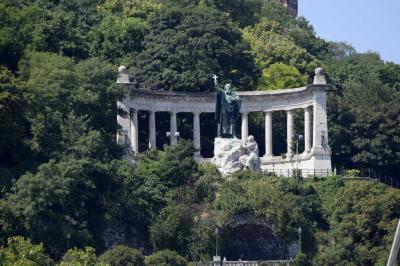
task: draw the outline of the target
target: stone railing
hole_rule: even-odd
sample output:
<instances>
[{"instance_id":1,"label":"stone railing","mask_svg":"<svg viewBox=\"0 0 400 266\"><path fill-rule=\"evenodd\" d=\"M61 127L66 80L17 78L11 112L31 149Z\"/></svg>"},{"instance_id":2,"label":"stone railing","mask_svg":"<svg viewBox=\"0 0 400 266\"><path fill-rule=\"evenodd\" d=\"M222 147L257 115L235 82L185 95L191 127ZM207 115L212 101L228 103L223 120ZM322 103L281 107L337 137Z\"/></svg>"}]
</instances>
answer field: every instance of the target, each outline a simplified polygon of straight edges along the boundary
<instances>
[{"instance_id":1,"label":"stone railing","mask_svg":"<svg viewBox=\"0 0 400 266\"><path fill-rule=\"evenodd\" d=\"M193 264L196 266L288 266L293 265L294 261L292 260L271 260L267 261L232 261L212 262L199 262Z\"/></svg>"}]
</instances>

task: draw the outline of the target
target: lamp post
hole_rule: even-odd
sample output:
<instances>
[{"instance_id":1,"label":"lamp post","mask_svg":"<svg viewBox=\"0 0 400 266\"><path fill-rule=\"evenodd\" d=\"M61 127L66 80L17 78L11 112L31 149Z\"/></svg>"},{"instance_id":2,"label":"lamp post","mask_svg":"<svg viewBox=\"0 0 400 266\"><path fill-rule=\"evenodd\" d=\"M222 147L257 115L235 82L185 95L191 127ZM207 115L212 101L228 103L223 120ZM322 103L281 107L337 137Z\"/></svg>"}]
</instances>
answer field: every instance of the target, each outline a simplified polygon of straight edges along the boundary
<instances>
[{"instance_id":1,"label":"lamp post","mask_svg":"<svg viewBox=\"0 0 400 266\"><path fill-rule=\"evenodd\" d=\"M301 240L302 229L300 226L297 231L298 232L299 242L299 253L301 253L301 243L302 245Z\"/></svg>"},{"instance_id":2,"label":"lamp post","mask_svg":"<svg viewBox=\"0 0 400 266\"><path fill-rule=\"evenodd\" d=\"M70 243L69 243L71 235L69 233L66 235L67 241L67 250L69 250Z\"/></svg>"},{"instance_id":3,"label":"lamp post","mask_svg":"<svg viewBox=\"0 0 400 266\"><path fill-rule=\"evenodd\" d=\"M299 134L297 139L296 146L296 157L297 163L296 161L297 165L297 171L299 168L299 157L298 159L299 153L298 151L299 141L303 140L304 136L300 134Z\"/></svg>"},{"instance_id":4,"label":"lamp post","mask_svg":"<svg viewBox=\"0 0 400 266\"><path fill-rule=\"evenodd\" d=\"M215 228L215 238L216 244L215 245L216 255L214 256L218 256L218 235L219 231L218 228Z\"/></svg>"}]
</instances>

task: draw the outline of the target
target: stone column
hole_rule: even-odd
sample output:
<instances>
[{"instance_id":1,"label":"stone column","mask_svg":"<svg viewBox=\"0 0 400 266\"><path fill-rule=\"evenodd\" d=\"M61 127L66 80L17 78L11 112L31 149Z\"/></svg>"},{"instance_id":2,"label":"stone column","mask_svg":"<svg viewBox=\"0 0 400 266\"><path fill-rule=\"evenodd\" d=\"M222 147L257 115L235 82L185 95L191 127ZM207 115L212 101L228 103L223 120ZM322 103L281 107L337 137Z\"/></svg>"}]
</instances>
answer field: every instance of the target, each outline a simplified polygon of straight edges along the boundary
<instances>
[{"instance_id":1,"label":"stone column","mask_svg":"<svg viewBox=\"0 0 400 266\"><path fill-rule=\"evenodd\" d=\"M325 154L329 155L330 151L328 143L328 135L327 114L326 112L327 108L326 103L327 99L326 90L326 82L323 68L317 68L315 72L314 85L321 85L315 88L313 92L313 96L314 100L313 105L313 142L312 153L317 154Z\"/></svg>"},{"instance_id":2,"label":"stone column","mask_svg":"<svg viewBox=\"0 0 400 266\"><path fill-rule=\"evenodd\" d=\"M138 130L138 123L137 110L133 109L131 109L130 112L130 123L131 123L130 127L130 131L131 137L130 135L131 143L131 148L134 154L135 154L139 153Z\"/></svg>"},{"instance_id":3,"label":"stone column","mask_svg":"<svg viewBox=\"0 0 400 266\"><path fill-rule=\"evenodd\" d=\"M200 113L196 112L194 113L193 114L193 140L194 146L198 151L195 152L194 156L196 157L200 157L201 146L200 129Z\"/></svg>"},{"instance_id":4,"label":"stone column","mask_svg":"<svg viewBox=\"0 0 400 266\"><path fill-rule=\"evenodd\" d=\"M287 113L287 155L289 156L293 154L292 148L292 144L294 132L294 127L293 114L292 110L288 110Z\"/></svg>"},{"instance_id":5,"label":"stone column","mask_svg":"<svg viewBox=\"0 0 400 266\"><path fill-rule=\"evenodd\" d=\"M156 149L156 129L155 116L155 112L153 111L149 111L149 147L152 148Z\"/></svg>"},{"instance_id":6,"label":"stone column","mask_svg":"<svg viewBox=\"0 0 400 266\"><path fill-rule=\"evenodd\" d=\"M117 139L116 139L118 144L124 146L124 152L126 152L130 145L130 136L131 138L130 131L130 110L129 105L130 107L130 101L128 97L125 97L122 101L118 101L117 104L117 108L123 112L125 113L123 114L118 114L117 117L117 122L118 124L121 128L118 130L117 135Z\"/></svg>"},{"instance_id":7,"label":"stone column","mask_svg":"<svg viewBox=\"0 0 400 266\"><path fill-rule=\"evenodd\" d=\"M176 135L177 129L177 123L176 112L170 112L170 145L176 145L177 141Z\"/></svg>"},{"instance_id":8,"label":"stone column","mask_svg":"<svg viewBox=\"0 0 400 266\"><path fill-rule=\"evenodd\" d=\"M304 110L304 134L305 148L304 152L308 154L311 150L311 107L306 107Z\"/></svg>"},{"instance_id":9,"label":"stone column","mask_svg":"<svg viewBox=\"0 0 400 266\"><path fill-rule=\"evenodd\" d=\"M248 129L248 114L247 112L243 112L242 114L242 118L241 133L241 137L244 142L247 138L249 134Z\"/></svg>"},{"instance_id":10,"label":"stone column","mask_svg":"<svg viewBox=\"0 0 400 266\"><path fill-rule=\"evenodd\" d=\"M273 155L273 146L272 127L272 112L266 112L265 115L265 153L264 157L272 157Z\"/></svg>"}]
</instances>

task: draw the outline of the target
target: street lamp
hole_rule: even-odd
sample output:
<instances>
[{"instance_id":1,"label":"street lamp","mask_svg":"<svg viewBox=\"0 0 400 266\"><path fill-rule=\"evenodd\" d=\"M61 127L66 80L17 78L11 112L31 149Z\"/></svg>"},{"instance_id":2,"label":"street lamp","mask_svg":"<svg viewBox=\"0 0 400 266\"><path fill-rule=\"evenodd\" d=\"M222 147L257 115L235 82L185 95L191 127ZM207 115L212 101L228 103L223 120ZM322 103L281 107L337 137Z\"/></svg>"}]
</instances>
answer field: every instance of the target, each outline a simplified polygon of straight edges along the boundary
<instances>
[{"instance_id":1,"label":"street lamp","mask_svg":"<svg viewBox=\"0 0 400 266\"><path fill-rule=\"evenodd\" d=\"M301 253L301 239L302 229L300 226L297 231L298 232L299 242L299 253Z\"/></svg>"},{"instance_id":2,"label":"street lamp","mask_svg":"<svg viewBox=\"0 0 400 266\"><path fill-rule=\"evenodd\" d=\"M218 241L217 243L218 238L218 234L219 232L218 228L215 228L215 239L216 243L215 247L216 251L216 256L218 256L218 251L217 253L218 249L217 250L218 247Z\"/></svg>"},{"instance_id":3,"label":"street lamp","mask_svg":"<svg viewBox=\"0 0 400 266\"><path fill-rule=\"evenodd\" d=\"M70 243L69 242L71 236L72 235L68 233L66 236L67 240L67 250L69 250Z\"/></svg>"},{"instance_id":4,"label":"street lamp","mask_svg":"<svg viewBox=\"0 0 400 266\"><path fill-rule=\"evenodd\" d=\"M299 145L299 141L302 141L304 137L302 134L299 134L297 139L296 146L296 150L297 166L297 170L299 167L299 157L298 159L299 154L298 149Z\"/></svg>"}]
</instances>

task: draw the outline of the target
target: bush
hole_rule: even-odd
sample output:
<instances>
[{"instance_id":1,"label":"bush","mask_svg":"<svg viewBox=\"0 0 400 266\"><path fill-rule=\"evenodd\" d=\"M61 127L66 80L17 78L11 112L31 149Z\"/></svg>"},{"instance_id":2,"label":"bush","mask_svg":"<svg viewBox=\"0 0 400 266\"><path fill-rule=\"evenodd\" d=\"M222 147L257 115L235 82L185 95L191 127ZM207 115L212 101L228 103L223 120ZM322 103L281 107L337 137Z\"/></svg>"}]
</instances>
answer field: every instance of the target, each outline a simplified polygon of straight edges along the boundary
<instances>
[{"instance_id":1,"label":"bush","mask_svg":"<svg viewBox=\"0 0 400 266\"><path fill-rule=\"evenodd\" d=\"M185 258L184 258L174 251L168 250L163 250L158 252L157 252L145 258L145 265L148 266L186 266L187 262Z\"/></svg>"},{"instance_id":2,"label":"bush","mask_svg":"<svg viewBox=\"0 0 400 266\"><path fill-rule=\"evenodd\" d=\"M68 250L66 254L64 256L59 266L107 266L107 264L99 263L95 253L95 250L91 247L86 247L85 250L82 250L75 248Z\"/></svg>"},{"instance_id":3,"label":"bush","mask_svg":"<svg viewBox=\"0 0 400 266\"><path fill-rule=\"evenodd\" d=\"M42 244L36 245L32 244L29 239L25 239L22 237L18 236L16 237L10 237L8 240L7 247L0 247L0 265L25 265L39 266L53 265L52 260L46 255Z\"/></svg>"},{"instance_id":4,"label":"bush","mask_svg":"<svg viewBox=\"0 0 400 266\"><path fill-rule=\"evenodd\" d=\"M142 254L139 250L121 245L117 245L100 256L99 260L104 263L108 264L111 266L144 266L144 258Z\"/></svg>"},{"instance_id":5,"label":"bush","mask_svg":"<svg viewBox=\"0 0 400 266\"><path fill-rule=\"evenodd\" d=\"M151 243L156 250L169 249L175 250L183 254L188 251L188 246L190 242L193 224L193 214L190 207L182 204L171 203L167 207L163 209L159 215L151 225L149 229Z\"/></svg>"},{"instance_id":6,"label":"bush","mask_svg":"<svg viewBox=\"0 0 400 266\"><path fill-rule=\"evenodd\" d=\"M216 193L219 187L220 182L223 180L221 175L218 169L215 165L207 164L199 164L199 171L201 175L195 184L194 190L193 201L197 203L205 202L210 203L215 199Z\"/></svg>"},{"instance_id":7,"label":"bush","mask_svg":"<svg viewBox=\"0 0 400 266\"><path fill-rule=\"evenodd\" d=\"M301 253L298 253L295 259L294 265L297 266L312 266L312 265L307 256L305 253L299 252Z\"/></svg>"},{"instance_id":8,"label":"bush","mask_svg":"<svg viewBox=\"0 0 400 266\"><path fill-rule=\"evenodd\" d=\"M343 174L346 177L359 177L360 175L360 170L354 169L347 169L349 170L345 170Z\"/></svg>"}]
</instances>

